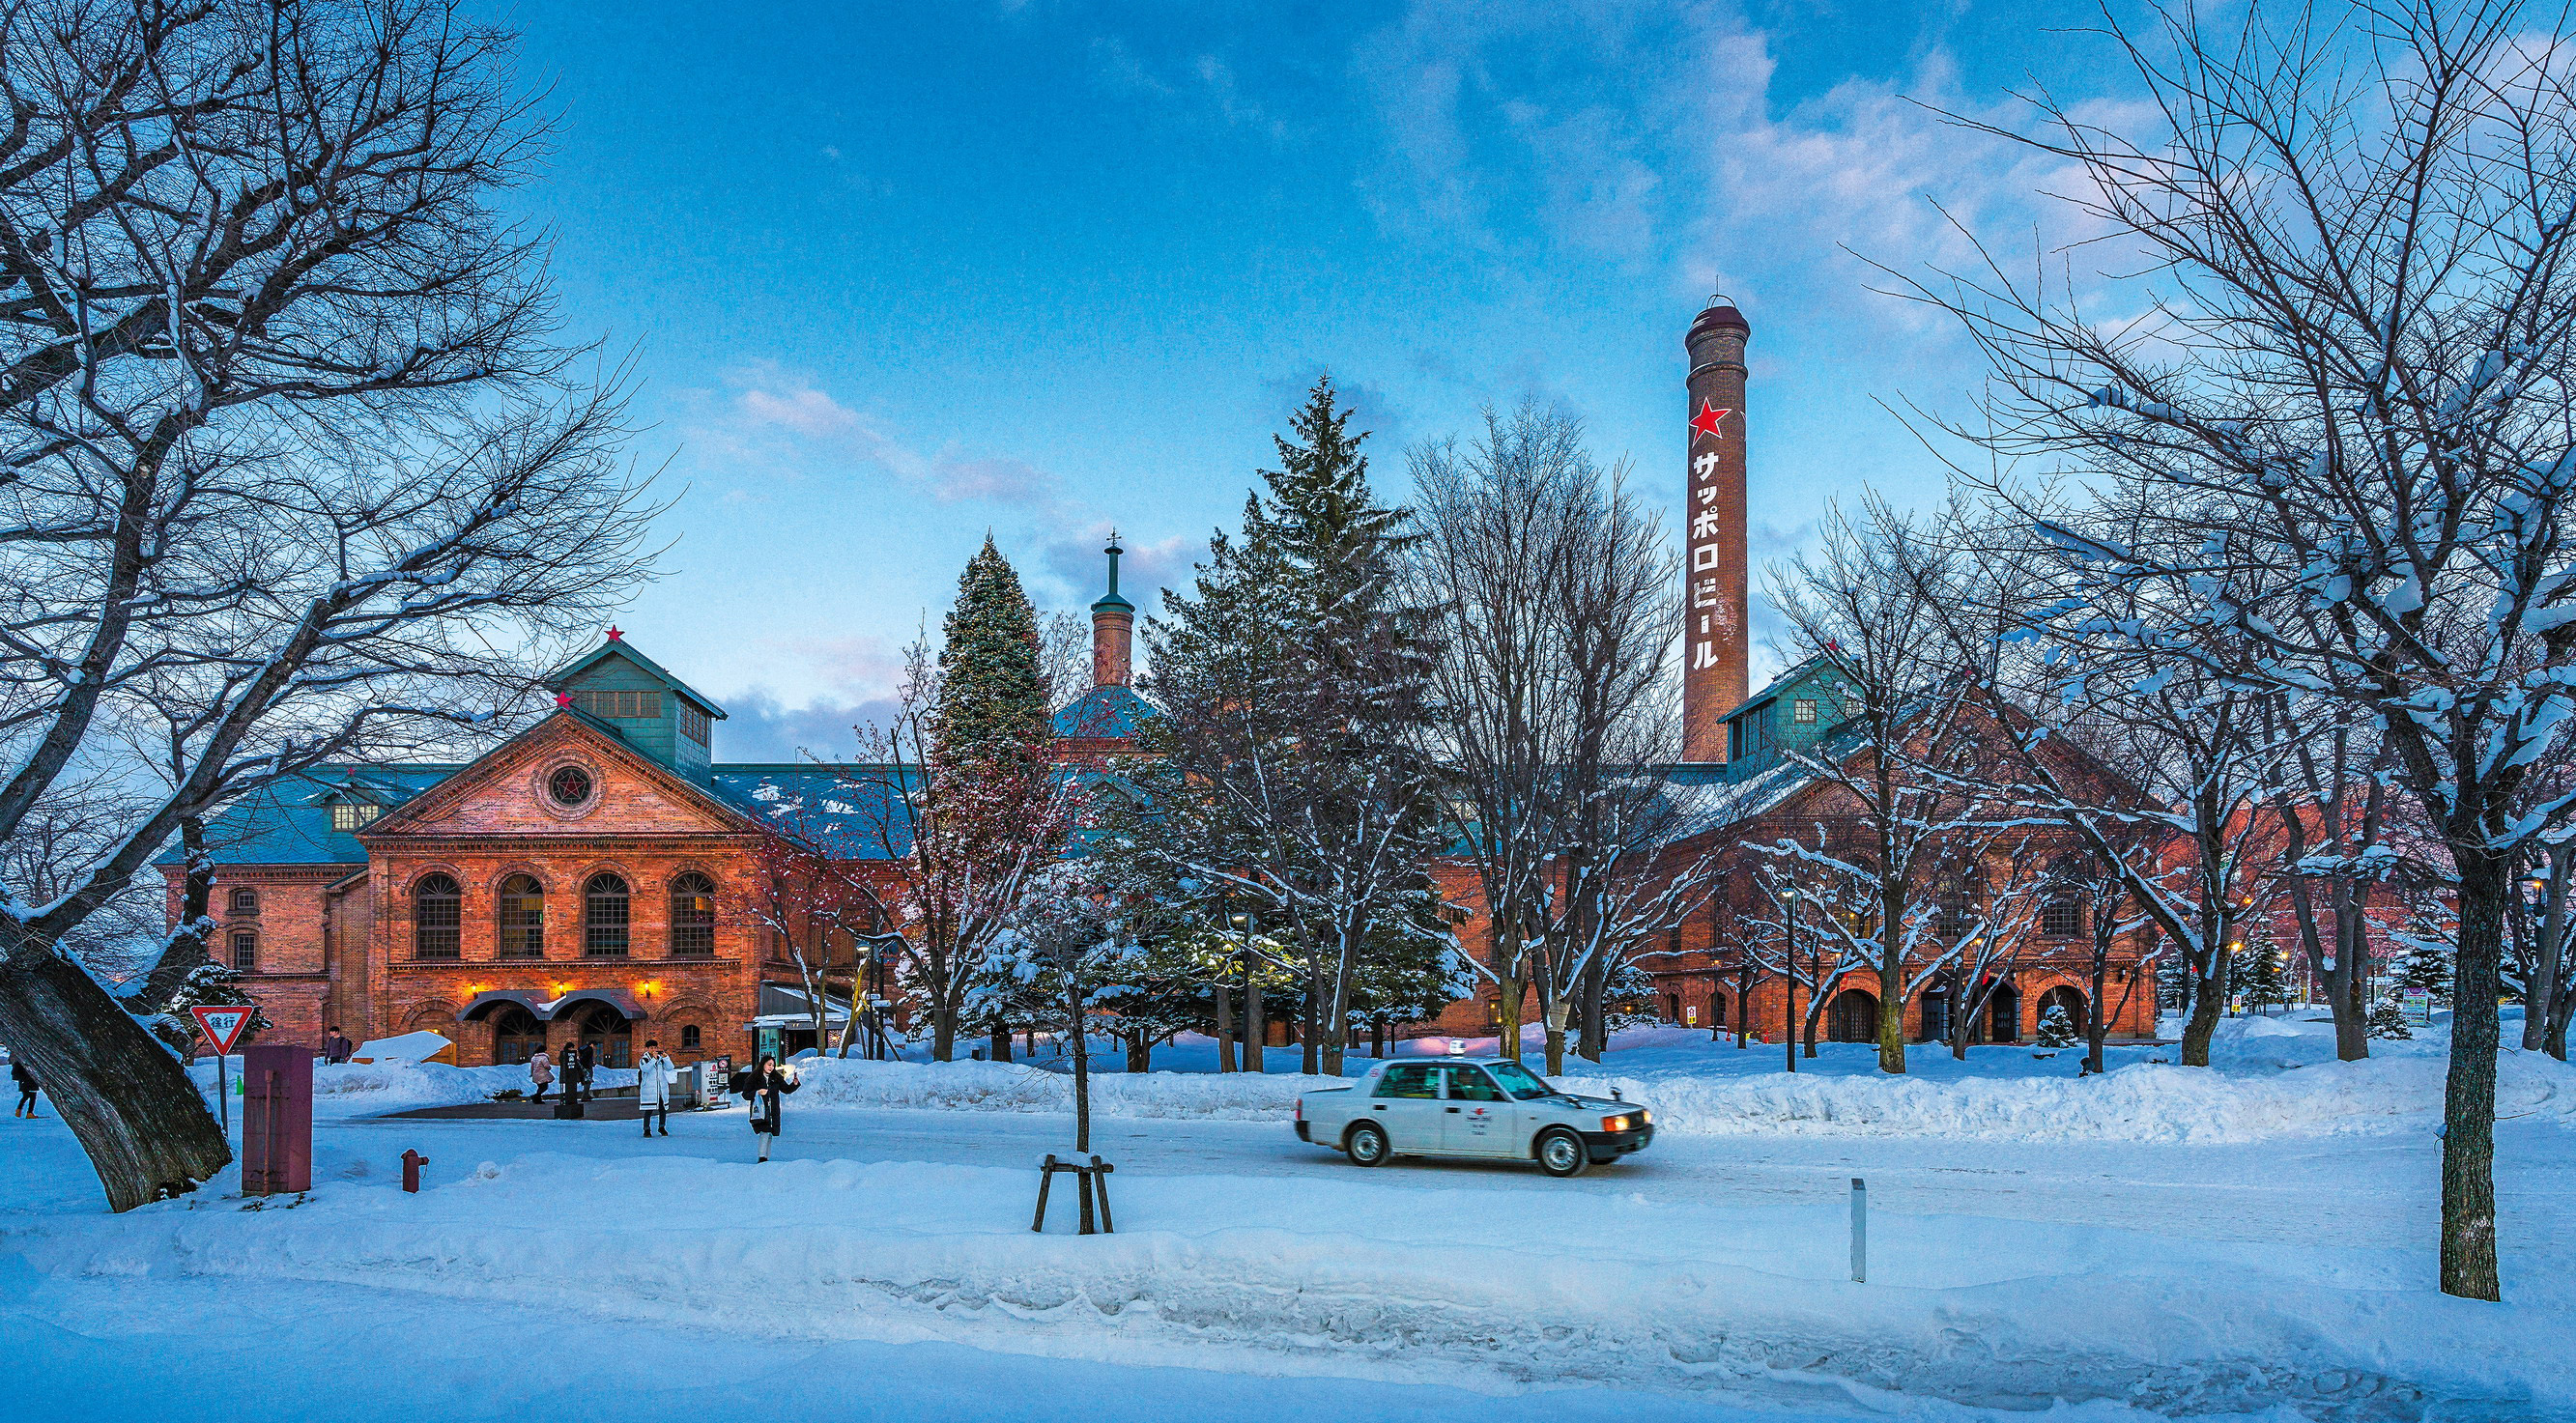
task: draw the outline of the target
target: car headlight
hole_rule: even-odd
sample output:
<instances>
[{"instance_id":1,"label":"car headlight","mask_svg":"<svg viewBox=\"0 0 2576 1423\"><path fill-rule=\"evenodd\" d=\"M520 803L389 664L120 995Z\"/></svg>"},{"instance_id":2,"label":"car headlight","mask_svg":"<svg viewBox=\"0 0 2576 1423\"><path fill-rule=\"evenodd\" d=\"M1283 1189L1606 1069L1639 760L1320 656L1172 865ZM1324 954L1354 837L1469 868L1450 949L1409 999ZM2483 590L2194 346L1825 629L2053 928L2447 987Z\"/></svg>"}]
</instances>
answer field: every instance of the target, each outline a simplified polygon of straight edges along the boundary
<instances>
[{"instance_id":1,"label":"car headlight","mask_svg":"<svg viewBox=\"0 0 2576 1423\"><path fill-rule=\"evenodd\" d=\"M1601 1130L1606 1133L1622 1132L1630 1129L1630 1120L1627 1116L1604 1117L1601 1122Z\"/></svg>"},{"instance_id":2,"label":"car headlight","mask_svg":"<svg viewBox=\"0 0 2576 1423\"><path fill-rule=\"evenodd\" d=\"M1651 1110L1641 1110L1637 1115L1637 1119L1640 1125L1650 1125L1652 1121Z\"/></svg>"}]
</instances>

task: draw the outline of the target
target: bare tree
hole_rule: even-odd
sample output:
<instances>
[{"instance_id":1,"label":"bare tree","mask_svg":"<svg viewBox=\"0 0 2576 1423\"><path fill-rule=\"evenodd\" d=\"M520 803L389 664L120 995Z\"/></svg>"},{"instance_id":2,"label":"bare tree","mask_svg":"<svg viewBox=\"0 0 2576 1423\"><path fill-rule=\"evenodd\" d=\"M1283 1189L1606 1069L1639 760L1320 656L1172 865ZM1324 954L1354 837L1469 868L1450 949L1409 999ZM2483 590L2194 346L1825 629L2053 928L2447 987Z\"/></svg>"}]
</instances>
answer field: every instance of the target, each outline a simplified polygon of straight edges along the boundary
<instances>
[{"instance_id":1,"label":"bare tree","mask_svg":"<svg viewBox=\"0 0 2576 1423\"><path fill-rule=\"evenodd\" d=\"M2112 28L2109 38L2158 107L2153 128L2131 136L2036 96L2037 132L2000 135L2071 166L2076 208L2140 261L2099 281L2136 319L2104 320L2056 283L2011 278L1998 264L1916 289L1961 316L1995 372L1987 419L1969 433L2008 460L2047 459L2160 514L2172 532L2148 551L2094 542L2092 587L2114 598L2152 587L2164 615L2139 630L2150 641L2187 618L2257 645L2261 684L2349 702L2385 728L2395 779L2439 833L2460 910L2455 1003L2445 1114L2440 1283L2449 1294L2498 1299L2492 1136L2503 926L2518 865L2569 808L2518 799L2576 698L2576 583L2567 569L2566 510L2576 491L2576 423L2567 418L2576 335L2576 105L2566 16L2503 0L2392 0L2330 11L2291 4L2208 27L2194 10L2169 11L2151 35Z\"/></svg>"},{"instance_id":2,"label":"bare tree","mask_svg":"<svg viewBox=\"0 0 2576 1423\"><path fill-rule=\"evenodd\" d=\"M538 129L505 85L506 38L439 0L218 0L178 7L31 0L0 5L0 90L12 117L0 140L0 730L0 840L71 780L101 773L151 790L60 894L0 886L0 1037L43 1075L118 1210L193 1187L228 1160L228 1149L184 1075L60 948L181 827L235 796L330 759L405 752L507 714L541 669L538 655L621 600L644 567L640 490L618 470L619 401L573 377L575 353L550 344L540 252L487 205L528 170ZM143 727L166 751L127 759Z\"/></svg>"}]
</instances>

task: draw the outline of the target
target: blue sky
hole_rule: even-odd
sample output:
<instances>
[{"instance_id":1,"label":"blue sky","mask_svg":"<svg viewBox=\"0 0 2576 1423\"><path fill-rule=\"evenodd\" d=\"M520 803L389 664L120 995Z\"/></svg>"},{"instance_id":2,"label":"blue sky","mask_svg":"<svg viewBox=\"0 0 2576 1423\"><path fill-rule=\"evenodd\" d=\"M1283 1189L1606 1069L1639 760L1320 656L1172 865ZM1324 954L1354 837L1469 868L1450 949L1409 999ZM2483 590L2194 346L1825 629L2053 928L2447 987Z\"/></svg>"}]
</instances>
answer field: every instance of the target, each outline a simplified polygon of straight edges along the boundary
<instances>
[{"instance_id":1,"label":"blue sky","mask_svg":"<svg viewBox=\"0 0 2576 1423\"><path fill-rule=\"evenodd\" d=\"M557 0L498 12L522 34L522 76L561 118L544 174L512 199L551 235L566 332L637 357L640 462L666 466L668 572L622 620L640 647L732 708L718 756L761 760L846 747L846 727L889 687L901 646L947 604L964 561L990 528L1044 608L1082 608L1096 595L1101 537L1114 522L1133 550L1129 594L1181 582L1211 528L1232 523L1288 407L1318 371L1330 368L1372 429L1380 487L1401 499L1405 445L1467 430L1482 405L1539 396L1584 416L1603 461L1630 458L1641 488L1669 503L1682 486L1682 330L1713 286L1733 294L1754 325L1750 512L1757 560L1794 549L1828 498L1874 483L1910 501L1938 493L1935 467L1884 402L1962 409L1975 366L1951 329L1877 294L1859 253L1907 268L1964 257L1932 201L2027 244L2047 169L1945 124L1910 100L2019 121L2004 92L2036 77L2064 96L2108 106L2089 4L1482 4L622 3Z\"/></svg>"}]
</instances>

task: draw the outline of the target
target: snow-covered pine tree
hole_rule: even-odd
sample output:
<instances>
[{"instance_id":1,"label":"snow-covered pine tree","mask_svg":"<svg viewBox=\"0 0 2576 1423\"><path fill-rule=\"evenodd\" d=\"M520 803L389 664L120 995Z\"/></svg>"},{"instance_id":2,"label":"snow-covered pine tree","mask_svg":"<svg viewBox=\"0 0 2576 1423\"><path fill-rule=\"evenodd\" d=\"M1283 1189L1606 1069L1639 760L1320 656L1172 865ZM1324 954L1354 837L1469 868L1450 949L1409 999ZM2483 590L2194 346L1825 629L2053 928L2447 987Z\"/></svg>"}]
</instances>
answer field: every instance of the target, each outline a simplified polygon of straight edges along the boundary
<instances>
[{"instance_id":1,"label":"snow-covered pine tree","mask_svg":"<svg viewBox=\"0 0 2576 1423\"><path fill-rule=\"evenodd\" d=\"M2395 999L2390 996L2382 996L2369 1009L2366 1019L2366 1031L2370 1037L2387 1040L2411 1040L2412 1033Z\"/></svg>"},{"instance_id":2,"label":"snow-covered pine tree","mask_svg":"<svg viewBox=\"0 0 2576 1423\"><path fill-rule=\"evenodd\" d=\"M2043 1048L2056 1049L2075 1045L2079 1039L2071 1019L2061 1004L2051 1004L2041 1017L2036 1029L2035 1044Z\"/></svg>"},{"instance_id":3,"label":"snow-covered pine tree","mask_svg":"<svg viewBox=\"0 0 2576 1423\"><path fill-rule=\"evenodd\" d=\"M943 622L939 691L931 726L934 759L949 767L993 757L1017 758L1044 751L1049 725L1049 689L1043 666L1037 616L1015 572L989 534L960 577L958 596Z\"/></svg>"},{"instance_id":4,"label":"snow-covered pine tree","mask_svg":"<svg viewBox=\"0 0 2576 1423\"><path fill-rule=\"evenodd\" d=\"M2455 970L2452 953L2447 945L2428 939L2414 939L2397 965L2392 982L2395 991L2427 993L2435 1005L2449 1006Z\"/></svg>"},{"instance_id":5,"label":"snow-covered pine tree","mask_svg":"<svg viewBox=\"0 0 2576 1423\"><path fill-rule=\"evenodd\" d=\"M2244 1003L2250 1010L2261 1013L2288 1001L2280 950L2270 945L2255 945L2238 951L2239 959L2235 971L2243 985Z\"/></svg>"},{"instance_id":6,"label":"snow-covered pine tree","mask_svg":"<svg viewBox=\"0 0 2576 1423\"><path fill-rule=\"evenodd\" d=\"M164 1013L149 1022L154 1034L184 1052L199 1032L190 1009L201 1006L237 1006L254 1002L242 985L242 976L232 968L212 961L200 964L180 982ZM236 1047L248 1045L274 1024L255 1009L252 1020L237 1040Z\"/></svg>"}]
</instances>

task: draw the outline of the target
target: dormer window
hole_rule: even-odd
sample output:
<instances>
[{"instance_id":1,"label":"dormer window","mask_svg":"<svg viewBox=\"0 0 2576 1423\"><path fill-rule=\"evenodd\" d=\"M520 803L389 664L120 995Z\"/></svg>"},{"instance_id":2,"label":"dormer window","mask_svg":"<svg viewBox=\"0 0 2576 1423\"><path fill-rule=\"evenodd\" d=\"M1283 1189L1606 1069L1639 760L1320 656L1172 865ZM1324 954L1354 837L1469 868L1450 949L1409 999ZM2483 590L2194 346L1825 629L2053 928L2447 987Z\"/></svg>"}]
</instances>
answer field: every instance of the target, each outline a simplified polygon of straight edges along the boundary
<instances>
[{"instance_id":1,"label":"dormer window","mask_svg":"<svg viewBox=\"0 0 2576 1423\"><path fill-rule=\"evenodd\" d=\"M1793 699L1793 724L1810 725L1817 721L1817 701L1811 698Z\"/></svg>"},{"instance_id":2,"label":"dormer window","mask_svg":"<svg viewBox=\"0 0 2576 1423\"><path fill-rule=\"evenodd\" d=\"M658 719L661 715L661 693L657 690L584 690L575 693L575 704L579 709L596 717L611 719Z\"/></svg>"},{"instance_id":3,"label":"dormer window","mask_svg":"<svg viewBox=\"0 0 2576 1423\"><path fill-rule=\"evenodd\" d=\"M371 823L381 815L382 807L371 803L357 802L341 802L331 806L331 820L334 831L345 833L354 831Z\"/></svg>"},{"instance_id":4,"label":"dormer window","mask_svg":"<svg viewBox=\"0 0 2576 1423\"><path fill-rule=\"evenodd\" d=\"M710 740L710 724L707 714L682 700L678 706L678 724L681 735L697 745L706 746Z\"/></svg>"}]
</instances>

